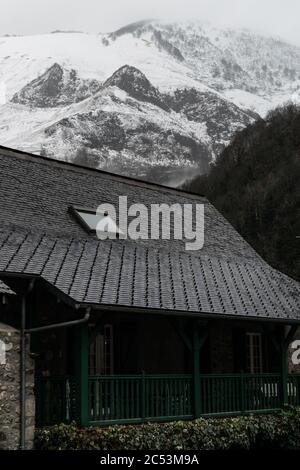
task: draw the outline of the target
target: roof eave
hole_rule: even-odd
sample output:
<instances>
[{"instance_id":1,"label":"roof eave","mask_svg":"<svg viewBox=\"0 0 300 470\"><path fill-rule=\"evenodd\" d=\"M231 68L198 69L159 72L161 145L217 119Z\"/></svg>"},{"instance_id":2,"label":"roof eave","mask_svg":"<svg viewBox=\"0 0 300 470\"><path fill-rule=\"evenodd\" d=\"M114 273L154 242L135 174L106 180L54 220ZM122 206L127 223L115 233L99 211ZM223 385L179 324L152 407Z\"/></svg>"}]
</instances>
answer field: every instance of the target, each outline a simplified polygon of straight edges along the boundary
<instances>
[{"instance_id":1,"label":"roof eave","mask_svg":"<svg viewBox=\"0 0 300 470\"><path fill-rule=\"evenodd\" d=\"M89 307L93 310L103 311L109 311L138 314L143 313L157 315L182 317L197 318L205 320L223 320L248 321L259 322L278 323L290 325L291 324L300 324L300 311L299 314L299 319L281 318L268 317L231 314L204 312L197 312L186 310L187 311L175 310L171 310L160 308L155 309L142 307L110 304L79 303L77 307L83 309Z\"/></svg>"},{"instance_id":2,"label":"roof eave","mask_svg":"<svg viewBox=\"0 0 300 470\"><path fill-rule=\"evenodd\" d=\"M11 277L30 280L35 279L39 280L45 286L48 291L71 307L77 310L82 310L90 308L94 311L99 311L104 312L110 311L126 313L159 315L171 317L200 318L198 319L213 320L223 320L246 321L260 322L277 323L289 325L294 324L300 324L300 311L299 314L299 319L266 317L267 316L254 316L234 314L227 314L215 312L213 313L192 311L188 310L172 310L161 308L130 306L115 304L96 303L75 301L75 299L66 294L39 275L34 275L25 273L7 272L0 272L0 279Z\"/></svg>"}]
</instances>

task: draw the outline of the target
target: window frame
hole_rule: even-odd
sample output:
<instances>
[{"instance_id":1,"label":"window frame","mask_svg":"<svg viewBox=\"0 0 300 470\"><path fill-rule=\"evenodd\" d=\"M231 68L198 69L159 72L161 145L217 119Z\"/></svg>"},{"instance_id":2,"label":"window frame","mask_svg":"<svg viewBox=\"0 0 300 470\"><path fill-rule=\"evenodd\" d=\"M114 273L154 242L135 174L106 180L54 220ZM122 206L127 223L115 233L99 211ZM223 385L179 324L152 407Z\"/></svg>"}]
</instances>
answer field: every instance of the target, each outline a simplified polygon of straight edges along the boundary
<instances>
[{"instance_id":1,"label":"window frame","mask_svg":"<svg viewBox=\"0 0 300 470\"><path fill-rule=\"evenodd\" d=\"M91 228L85 220L81 217L80 212L97 215L97 210L95 209L90 208L82 206L74 205L69 205L69 212L73 215L76 220L84 229L87 233L92 234L96 234L96 229ZM116 225L118 231L115 232L116 238L118 239L120 235L120 230L118 226ZM108 215L108 211L103 211L103 215ZM115 233L113 232L106 232L109 233Z\"/></svg>"},{"instance_id":2,"label":"window frame","mask_svg":"<svg viewBox=\"0 0 300 470\"><path fill-rule=\"evenodd\" d=\"M89 375L93 376L96 375L113 375L114 371L114 325L110 323L105 323L95 336L89 347L89 356L88 365Z\"/></svg>"}]
</instances>

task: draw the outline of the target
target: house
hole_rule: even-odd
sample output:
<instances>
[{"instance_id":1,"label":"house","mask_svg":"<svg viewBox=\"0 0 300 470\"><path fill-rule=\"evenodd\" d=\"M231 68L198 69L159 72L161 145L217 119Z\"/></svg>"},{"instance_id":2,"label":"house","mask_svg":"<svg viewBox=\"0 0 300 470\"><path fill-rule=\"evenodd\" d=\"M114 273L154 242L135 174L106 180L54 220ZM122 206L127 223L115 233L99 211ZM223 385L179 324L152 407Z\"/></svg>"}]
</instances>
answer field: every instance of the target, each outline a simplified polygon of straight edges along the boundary
<instances>
[{"instance_id":1,"label":"house","mask_svg":"<svg viewBox=\"0 0 300 470\"><path fill-rule=\"evenodd\" d=\"M35 360L36 424L42 426L63 421L75 420L82 425L186 419L202 416L269 411L289 404L300 405L300 375L288 373L289 346L296 334L300 319L300 284L270 267L220 214L206 198L186 192L0 147L0 279L16 294L12 302L0 308L0 319L21 330L21 349L25 344L25 337L30 338L31 352ZM96 209L102 203L118 204L119 195L127 196L129 204L203 204L205 217L205 241L202 250L186 251L183 239L131 239L98 240L94 228ZM22 368L24 381L27 366L23 363ZM27 388L23 386L23 401Z\"/></svg>"}]
</instances>

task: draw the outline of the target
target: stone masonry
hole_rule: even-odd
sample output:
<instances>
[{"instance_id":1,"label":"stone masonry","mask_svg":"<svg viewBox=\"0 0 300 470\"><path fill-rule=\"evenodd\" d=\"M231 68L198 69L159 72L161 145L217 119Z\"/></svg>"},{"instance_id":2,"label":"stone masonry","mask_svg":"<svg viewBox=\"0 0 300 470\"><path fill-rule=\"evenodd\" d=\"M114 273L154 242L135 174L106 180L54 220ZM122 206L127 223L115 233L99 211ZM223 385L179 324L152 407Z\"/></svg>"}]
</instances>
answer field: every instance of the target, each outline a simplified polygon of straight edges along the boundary
<instances>
[{"instance_id":1,"label":"stone masonry","mask_svg":"<svg viewBox=\"0 0 300 470\"><path fill-rule=\"evenodd\" d=\"M20 345L20 332L10 326L0 323L0 450L14 450L19 448L20 444ZM27 342L26 351L26 434L26 448L30 450L33 446L35 415L34 384L34 365L29 353L29 345Z\"/></svg>"}]
</instances>

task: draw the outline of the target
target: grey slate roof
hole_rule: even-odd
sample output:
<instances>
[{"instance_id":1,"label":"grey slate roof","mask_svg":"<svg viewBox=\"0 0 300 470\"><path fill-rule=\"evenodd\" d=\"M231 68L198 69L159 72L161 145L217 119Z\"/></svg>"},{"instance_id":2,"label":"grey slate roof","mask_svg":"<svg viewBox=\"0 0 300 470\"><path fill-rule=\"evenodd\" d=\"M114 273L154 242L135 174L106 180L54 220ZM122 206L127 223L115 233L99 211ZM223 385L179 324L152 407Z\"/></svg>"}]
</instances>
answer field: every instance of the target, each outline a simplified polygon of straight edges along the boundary
<instances>
[{"instance_id":1,"label":"grey slate roof","mask_svg":"<svg viewBox=\"0 0 300 470\"><path fill-rule=\"evenodd\" d=\"M123 306L196 313L232 315L290 320L295 319L300 320L300 285L284 275L262 263L230 261L215 257L195 256L180 251L172 253L167 251L148 248L124 241L106 241L65 239L24 231L0 233L0 272L24 273L38 275L76 302L82 304Z\"/></svg>"},{"instance_id":2,"label":"grey slate roof","mask_svg":"<svg viewBox=\"0 0 300 470\"><path fill-rule=\"evenodd\" d=\"M231 315L300 321L300 284L273 269L259 256L205 198L174 190L122 177L0 148L0 278L4 279L7 273L38 275L75 303L98 306L105 305L144 309L175 311L185 314ZM205 204L205 246L200 252L184 252L182 241L176 240L124 241L126 240L100 241L86 233L67 210L71 204L95 208L102 202L116 203L118 195L128 195L129 204L137 202L148 205L152 203L199 202Z\"/></svg>"},{"instance_id":3,"label":"grey slate roof","mask_svg":"<svg viewBox=\"0 0 300 470\"><path fill-rule=\"evenodd\" d=\"M203 203L205 207L205 245L199 254L217 256L228 259L236 258L261 261L260 257L215 208L206 198L197 196L156 185L134 180L103 172L79 167L65 163L11 151L0 149L0 224L33 230L44 231L48 234L63 237L86 238L87 234L68 211L70 205L84 206L96 209L100 203L108 203L117 204L119 195L127 195L129 204L136 203L142 203L149 207L151 203ZM140 240L136 243L155 248L164 248L170 251L177 250L184 250L184 243L180 240Z\"/></svg>"}]
</instances>

